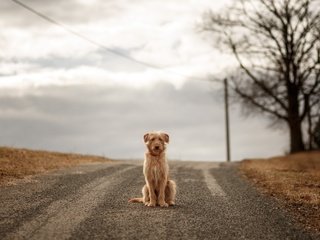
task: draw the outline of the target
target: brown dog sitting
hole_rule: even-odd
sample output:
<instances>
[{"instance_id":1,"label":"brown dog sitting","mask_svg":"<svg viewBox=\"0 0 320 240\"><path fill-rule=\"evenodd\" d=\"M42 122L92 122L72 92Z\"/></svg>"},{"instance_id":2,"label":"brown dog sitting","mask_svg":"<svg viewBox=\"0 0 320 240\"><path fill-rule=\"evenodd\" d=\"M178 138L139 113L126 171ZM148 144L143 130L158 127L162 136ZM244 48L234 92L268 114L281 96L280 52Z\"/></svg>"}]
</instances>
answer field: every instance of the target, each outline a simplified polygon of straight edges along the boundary
<instances>
[{"instance_id":1,"label":"brown dog sitting","mask_svg":"<svg viewBox=\"0 0 320 240\"><path fill-rule=\"evenodd\" d=\"M146 183L142 189L143 198L133 198L128 201L131 202L143 202L146 206L153 207L159 205L162 207L167 207L175 204L176 186L175 182L169 179L169 167L166 158L165 149L166 151L166 146L169 142L169 135L165 133L161 132L152 132L144 134L144 141L147 147L147 150L145 154L145 158L144 162L143 171L145 178Z\"/></svg>"}]
</instances>

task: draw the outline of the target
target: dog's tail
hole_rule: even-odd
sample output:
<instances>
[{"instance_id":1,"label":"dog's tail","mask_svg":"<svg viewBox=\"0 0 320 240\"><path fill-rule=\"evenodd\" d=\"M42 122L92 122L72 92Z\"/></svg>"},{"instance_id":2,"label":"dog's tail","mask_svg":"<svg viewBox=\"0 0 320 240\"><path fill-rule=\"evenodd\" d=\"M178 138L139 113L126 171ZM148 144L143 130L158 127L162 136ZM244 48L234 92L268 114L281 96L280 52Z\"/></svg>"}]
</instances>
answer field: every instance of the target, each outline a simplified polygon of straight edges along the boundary
<instances>
[{"instance_id":1,"label":"dog's tail","mask_svg":"<svg viewBox=\"0 0 320 240\"><path fill-rule=\"evenodd\" d=\"M143 198L142 197L140 198L132 198L128 200L128 202L135 203L143 203Z\"/></svg>"}]
</instances>

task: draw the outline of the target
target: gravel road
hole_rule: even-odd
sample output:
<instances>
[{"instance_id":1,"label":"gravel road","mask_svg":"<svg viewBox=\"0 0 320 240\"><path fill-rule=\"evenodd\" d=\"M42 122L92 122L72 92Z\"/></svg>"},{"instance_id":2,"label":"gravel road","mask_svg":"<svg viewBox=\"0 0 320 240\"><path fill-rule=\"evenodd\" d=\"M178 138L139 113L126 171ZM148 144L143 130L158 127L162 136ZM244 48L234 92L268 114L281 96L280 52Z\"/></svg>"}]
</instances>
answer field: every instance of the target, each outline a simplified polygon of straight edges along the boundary
<instances>
[{"instance_id":1,"label":"gravel road","mask_svg":"<svg viewBox=\"0 0 320 240\"><path fill-rule=\"evenodd\" d=\"M270 199L261 195L240 176L235 165L221 165L216 163L194 162L170 162L171 176L177 182L178 190L176 206L167 208L150 208L138 203L127 203L128 198L140 196L144 180L142 173L142 161L116 161L112 163L83 165L70 169L57 171L35 177L27 182L21 182L13 186L0 187L0 239L132 239L230 239L252 239L256 240L269 239L320 239L320 237L301 230L291 219L289 215Z\"/></svg>"}]
</instances>

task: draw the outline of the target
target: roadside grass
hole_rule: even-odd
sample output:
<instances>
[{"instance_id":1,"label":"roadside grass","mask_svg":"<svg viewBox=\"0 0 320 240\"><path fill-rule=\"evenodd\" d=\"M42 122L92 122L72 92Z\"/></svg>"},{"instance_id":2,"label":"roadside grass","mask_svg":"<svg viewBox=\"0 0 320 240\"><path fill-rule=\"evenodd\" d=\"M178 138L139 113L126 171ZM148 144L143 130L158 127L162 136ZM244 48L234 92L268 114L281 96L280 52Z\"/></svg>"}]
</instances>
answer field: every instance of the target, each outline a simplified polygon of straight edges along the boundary
<instances>
[{"instance_id":1,"label":"roadside grass","mask_svg":"<svg viewBox=\"0 0 320 240\"><path fill-rule=\"evenodd\" d=\"M111 160L104 157L85 155L53 152L32 150L15 148L5 147L0 147L0 185L11 183L18 179L22 179L32 175L46 172L52 170L74 166L80 164L98 162L106 162Z\"/></svg>"},{"instance_id":2,"label":"roadside grass","mask_svg":"<svg viewBox=\"0 0 320 240\"><path fill-rule=\"evenodd\" d=\"M303 224L306 228L315 230L320 233L320 151L304 153L299 153L286 156L276 157L268 159L253 159L243 160L240 165L240 168L244 175L256 185L259 189L281 201L296 216L297 220Z\"/></svg>"}]
</instances>

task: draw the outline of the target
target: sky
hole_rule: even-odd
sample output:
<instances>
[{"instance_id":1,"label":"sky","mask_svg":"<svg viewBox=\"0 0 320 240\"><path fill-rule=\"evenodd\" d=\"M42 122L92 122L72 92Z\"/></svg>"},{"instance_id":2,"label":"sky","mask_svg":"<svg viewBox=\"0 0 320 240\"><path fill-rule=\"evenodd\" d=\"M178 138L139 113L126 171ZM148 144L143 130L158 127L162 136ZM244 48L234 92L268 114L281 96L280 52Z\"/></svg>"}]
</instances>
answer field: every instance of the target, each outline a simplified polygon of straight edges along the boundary
<instances>
[{"instance_id":1,"label":"sky","mask_svg":"<svg viewBox=\"0 0 320 240\"><path fill-rule=\"evenodd\" d=\"M170 134L170 143L168 147L168 158L182 160L225 161L225 141L224 108L222 84L211 79L222 79L237 66L233 57L214 46L209 36L201 32L202 15L208 10L219 11L231 1L193 0L186 1L178 0L165 1L155 0L90 0L19 0L23 3L62 25L58 26L43 19L10 0L3 0L0 4L0 48L0 146L7 146L101 155L112 158L141 159L145 150L142 137L147 131L160 130ZM242 114L240 105L232 105L230 111L232 160L257 157L267 157L282 154L288 149L287 142L288 138L286 130L270 129L268 121L261 117L249 117ZM80 34L82 38L68 32L66 28ZM130 57L123 58L113 52Z\"/></svg>"}]
</instances>

